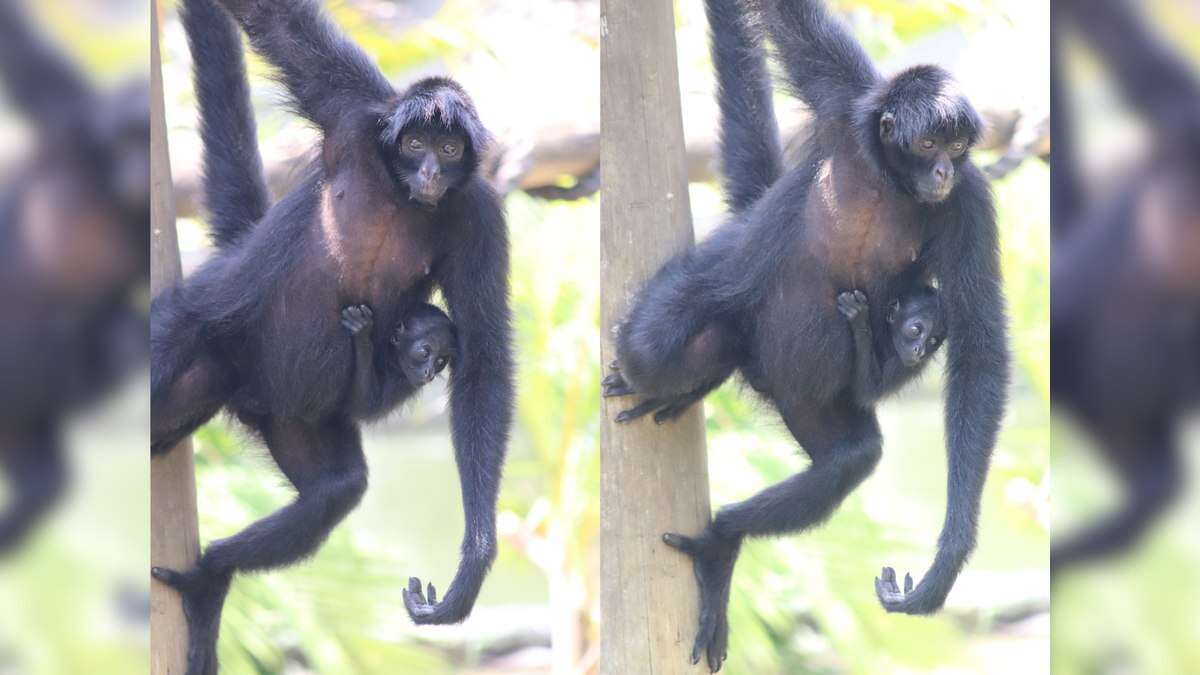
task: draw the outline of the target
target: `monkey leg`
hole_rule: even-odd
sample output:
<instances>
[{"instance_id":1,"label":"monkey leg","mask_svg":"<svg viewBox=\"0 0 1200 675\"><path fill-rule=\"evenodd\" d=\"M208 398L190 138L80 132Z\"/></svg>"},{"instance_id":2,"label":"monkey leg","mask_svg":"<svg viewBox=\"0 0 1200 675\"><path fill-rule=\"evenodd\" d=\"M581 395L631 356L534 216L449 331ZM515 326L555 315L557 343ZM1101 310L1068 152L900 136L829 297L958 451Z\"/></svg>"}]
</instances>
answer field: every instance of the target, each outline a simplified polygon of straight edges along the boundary
<instances>
[{"instance_id":1,"label":"monkey leg","mask_svg":"<svg viewBox=\"0 0 1200 675\"><path fill-rule=\"evenodd\" d=\"M212 542L192 569L182 572L155 567L151 571L155 578L175 588L181 593L189 627L188 675L208 675L216 672L216 644L223 601L234 573L272 569L298 562L316 551L334 527L359 503L367 484L367 470L361 447L358 429L349 421L330 421L319 424L269 418L260 429L275 461L298 492L291 504L254 523L236 535Z\"/></svg>"},{"instance_id":2,"label":"monkey leg","mask_svg":"<svg viewBox=\"0 0 1200 675\"><path fill-rule=\"evenodd\" d=\"M151 455L163 454L217 413L227 397L228 384L220 365L204 352L198 324L182 314L178 308L181 296L177 289L172 289L155 299L151 311Z\"/></svg>"},{"instance_id":3,"label":"monkey leg","mask_svg":"<svg viewBox=\"0 0 1200 675\"><path fill-rule=\"evenodd\" d=\"M0 556L11 551L25 538L40 519L61 496L67 483L67 472L58 442L56 431L50 422L35 428L11 432L0 432L0 463L11 486L9 504L6 510L0 514Z\"/></svg>"},{"instance_id":4,"label":"monkey leg","mask_svg":"<svg viewBox=\"0 0 1200 675\"><path fill-rule=\"evenodd\" d=\"M692 650L693 664L705 655L710 671L717 672L727 655L729 629L727 611L732 575L742 539L747 536L768 536L802 531L825 521L849 493L869 475L881 458L882 440L873 412L843 411L840 417L829 422L848 422L846 437L839 442L822 444L832 430L822 429L817 439L808 433L816 416L804 418L804 413L784 413L785 423L813 458L813 463L807 470L769 487L747 500L722 507L711 524L696 538L670 533L663 535L664 542L692 557L701 599L699 629Z\"/></svg>"},{"instance_id":5,"label":"monkey leg","mask_svg":"<svg viewBox=\"0 0 1200 675\"><path fill-rule=\"evenodd\" d=\"M1125 502L1116 512L1054 544L1051 551L1051 571L1055 574L1073 566L1097 560L1127 549L1172 502L1182 491L1182 470L1178 463L1177 454L1166 432L1156 431L1140 439L1101 438L1100 442L1106 458L1121 480L1126 492Z\"/></svg>"},{"instance_id":6,"label":"monkey leg","mask_svg":"<svg viewBox=\"0 0 1200 675\"><path fill-rule=\"evenodd\" d=\"M680 340L675 326L658 326L666 335L659 337L652 336L650 330L636 331L632 328L622 332L618 345L619 372L614 373L635 392L650 398L672 398L690 393L713 380L724 381L735 369L733 340L724 327L712 322L694 335ZM679 341L681 348L673 349L667 345ZM611 374L604 384L609 385L614 379Z\"/></svg>"},{"instance_id":7,"label":"monkey leg","mask_svg":"<svg viewBox=\"0 0 1200 675\"><path fill-rule=\"evenodd\" d=\"M151 409L151 455L164 454L214 416L225 402L227 388L214 363L205 357L188 367L156 396L152 394Z\"/></svg>"}]
</instances>

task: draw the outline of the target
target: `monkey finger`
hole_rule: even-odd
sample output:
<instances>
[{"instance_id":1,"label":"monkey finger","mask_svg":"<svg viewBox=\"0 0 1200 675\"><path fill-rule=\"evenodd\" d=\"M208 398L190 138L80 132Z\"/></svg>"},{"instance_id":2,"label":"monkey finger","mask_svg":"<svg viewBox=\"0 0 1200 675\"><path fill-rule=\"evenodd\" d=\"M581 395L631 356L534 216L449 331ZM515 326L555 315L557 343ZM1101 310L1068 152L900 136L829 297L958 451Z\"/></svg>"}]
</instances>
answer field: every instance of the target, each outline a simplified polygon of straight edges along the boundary
<instances>
[{"instance_id":1,"label":"monkey finger","mask_svg":"<svg viewBox=\"0 0 1200 675\"><path fill-rule=\"evenodd\" d=\"M428 604L422 592L422 585L418 577L410 577L407 590L408 594L412 596L417 603L422 604Z\"/></svg>"},{"instance_id":2,"label":"monkey finger","mask_svg":"<svg viewBox=\"0 0 1200 675\"><path fill-rule=\"evenodd\" d=\"M866 305L867 301L867 296L863 292L859 290L855 290L853 293L854 298L858 303Z\"/></svg>"},{"instance_id":3,"label":"monkey finger","mask_svg":"<svg viewBox=\"0 0 1200 675\"><path fill-rule=\"evenodd\" d=\"M433 605L437 603L437 597L436 590L433 584L431 582L427 584L427 602L429 605Z\"/></svg>"},{"instance_id":4,"label":"monkey finger","mask_svg":"<svg viewBox=\"0 0 1200 675\"><path fill-rule=\"evenodd\" d=\"M914 586L913 579L910 573L906 573L905 577L904 592L906 595L912 592Z\"/></svg>"}]
</instances>

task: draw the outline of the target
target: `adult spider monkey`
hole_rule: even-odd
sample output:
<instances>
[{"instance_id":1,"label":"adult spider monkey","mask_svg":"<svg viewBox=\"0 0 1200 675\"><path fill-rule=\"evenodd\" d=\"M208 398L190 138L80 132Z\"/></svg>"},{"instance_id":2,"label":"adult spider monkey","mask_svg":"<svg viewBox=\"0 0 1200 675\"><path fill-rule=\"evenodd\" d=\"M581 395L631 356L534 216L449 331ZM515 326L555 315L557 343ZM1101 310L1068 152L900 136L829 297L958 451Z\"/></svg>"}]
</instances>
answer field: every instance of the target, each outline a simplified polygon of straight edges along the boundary
<instances>
[{"instance_id":1,"label":"adult spider monkey","mask_svg":"<svg viewBox=\"0 0 1200 675\"><path fill-rule=\"evenodd\" d=\"M1183 491L1186 472L1180 465L1180 426L1200 400L1200 278L1196 264L1200 246L1196 215L1200 207L1195 187L1200 179L1200 84L1195 68L1163 42L1132 3L1116 0L1057 0L1052 6L1055 27L1064 26L1078 35L1106 69L1121 96L1144 124L1148 137L1146 158L1120 179L1121 188L1107 199L1087 195L1073 151L1073 117L1061 97L1068 81L1059 70L1060 36L1056 34L1052 53L1051 92L1054 110L1052 295L1051 318L1051 381L1054 406L1069 410L1091 436L1096 450L1119 480L1126 496L1119 509L1075 532L1057 537L1051 550L1051 570L1056 575L1072 567L1118 553L1132 545Z\"/></svg>"},{"instance_id":2,"label":"adult spider monkey","mask_svg":"<svg viewBox=\"0 0 1200 675\"><path fill-rule=\"evenodd\" d=\"M873 321L883 321L887 300L898 296L905 279L930 277L938 280L948 331L946 430L948 451L948 506L933 566L915 587L909 576L902 591L890 567L875 581L878 598L887 611L926 615L939 609L974 547L982 489L1005 405L1009 363L994 212L987 182L967 156L981 126L978 116L944 69L921 65L884 79L854 39L816 2L771 1L744 16L735 0L707 0L714 58L718 76L725 182L734 215L705 241L665 265L643 290L616 336L620 379L610 379L610 393L634 392L650 398L675 396L696 388L695 354L725 347L722 335L744 335L745 354L792 435L813 460L809 469L745 501L720 508L711 524L696 538L666 533L664 541L692 556L701 593L701 622L691 657L717 671L726 656L728 636L726 612L732 571L743 538L801 531L823 522L879 462L882 441L875 413L855 402L849 387L852 343L836 307L837 293L859 288L869 299ZM756 21L767 28L793 93L814 111L813 126L802 163L784 173Z\"/></svg>"},{"instance_id":3,"label":"adult spider monkey","mask_svg":"<svg viewBox=\"0 0 1200 675\"><path fill-rule=\"evenodd\" d=\"M465 92L450 79L425 78L398 95L363 51L339 31L313 1L225 0L184 0L184 21L194 53L205 142L208 201L214 208L216 255L186 280L154 300L152 308L152 453L163 453L225 406L248 418L297 492L296 501L231 537L211 542L194 568L184 571L154 568L154 577L180 590L189 624L189 674L213 672L220 608L234 572L282 567L310 556L363 495L368 477L356 419L363 415L350 409L354 348L341 324L341 310L352 305L369 305L377 325L391 327L440 288L456 328L456 354L450 381L451 425L466 520L459 567L442 600L413 577L403 593L408 614L418 625L461 622L470 612L496 552L495 507L512 415L513 394L506 227L499 199L475 169L490 139ZM323 132L319 160L297 188L268 209L255 143L235 19L246 31L254 48L277 67L298 111ZM372 330L376 368L383 371L390 331ZM237 409L240 400L258 401L266 414Z\"/></svg>"}]
</instances>

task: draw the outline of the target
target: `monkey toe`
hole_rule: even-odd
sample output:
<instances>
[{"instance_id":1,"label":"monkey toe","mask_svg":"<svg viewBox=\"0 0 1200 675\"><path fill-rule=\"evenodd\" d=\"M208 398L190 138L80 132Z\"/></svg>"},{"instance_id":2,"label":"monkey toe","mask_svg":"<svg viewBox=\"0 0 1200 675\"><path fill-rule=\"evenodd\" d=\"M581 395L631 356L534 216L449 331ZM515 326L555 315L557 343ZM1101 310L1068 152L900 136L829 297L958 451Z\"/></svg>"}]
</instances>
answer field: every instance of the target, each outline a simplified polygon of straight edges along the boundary
<instances>
[{"instance_id":1,"label":"monkey toe","mask_svg":"<svg viewBox=\"0 0 1200 675\"><path fill-rule=\"evenodd\" d=\"M630 395L636 393L624 380L619 374L615 373L608 376L602 380L603 394L604 398Z\"/></svg>"},{"instance_id":2,"label":"monkey toe","mask_svg":"<svg viewBox=\"0 0 1200 675\"><path fill-rule=\"evenodd\" d=\"M151 568L151 574L153 578L169 586L181 591L186 584L186 578L185 574L171 569L156 566Z\"/></svg>"}]
</instances>

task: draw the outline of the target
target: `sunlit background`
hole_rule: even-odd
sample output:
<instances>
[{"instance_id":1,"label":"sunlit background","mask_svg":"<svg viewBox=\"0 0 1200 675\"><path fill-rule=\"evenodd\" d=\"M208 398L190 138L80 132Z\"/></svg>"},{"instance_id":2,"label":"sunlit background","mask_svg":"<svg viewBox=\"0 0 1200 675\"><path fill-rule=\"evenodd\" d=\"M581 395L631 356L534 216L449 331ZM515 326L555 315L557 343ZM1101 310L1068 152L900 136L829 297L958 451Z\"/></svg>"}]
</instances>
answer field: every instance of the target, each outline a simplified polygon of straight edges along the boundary
<instances>
[{"instance_id":1,"label":"sunlit background","mask_svg":"<svg viewBox=\"0 0 1200 675\"><path fill-rule=\"evenodd\" d=\"M1111 555L1059 570L1056 556L1053 603L1053 664L1055 674L1200 673L1200 587L1194 574L1200 567L1200 503L1193 488L1199 477L1195 454L1200 438L1195 412L1200 393L1200 282L1191 277L1200 267L1197 191L1200 165L1200 4L1186 0L1098 1L1055 5L1054 37L1059 59L1056 68L1062 99L1055 102L1062 143L1055 149L1055 227L1070 230L1054 241L1055 382L1053 444L1055 542L1107 521ZM1059 181L1070 161L1078 166L1081 213L1073 220L1059 219ZM1066 10L1099 18L1090 31L1083 31ZM1120 79L1111 65L1132 59L1141 61ZM1133 9L1132 15L1112 20L1110 7ZM1178 464L1155 467L1167 448ZM1165 495L1172 480L1184 488L1174 499ZM1176 65L1183 81L1169 77L1165 64ZM1091 245L1117 232L1116 245ZM1095 29L1106 28L1110 38L1098 42ZM1092 414L1067 414L1092 407Z\"/></svg>"}]
</instances>

